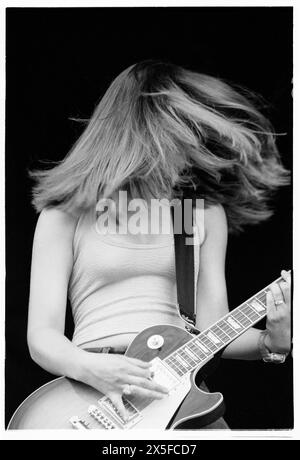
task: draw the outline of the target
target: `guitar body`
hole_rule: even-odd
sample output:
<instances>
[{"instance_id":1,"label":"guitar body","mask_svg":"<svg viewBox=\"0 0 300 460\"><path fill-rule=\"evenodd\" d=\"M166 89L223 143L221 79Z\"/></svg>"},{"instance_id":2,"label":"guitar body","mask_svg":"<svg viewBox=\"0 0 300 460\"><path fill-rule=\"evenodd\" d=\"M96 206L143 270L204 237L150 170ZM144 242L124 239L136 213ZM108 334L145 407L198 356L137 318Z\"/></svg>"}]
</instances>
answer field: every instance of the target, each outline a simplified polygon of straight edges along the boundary
<instances>
[{"instance_id":1,"label":"guitar body","mask_svg":"<svg viewBox=\"0 0 300 460\"><path fill-rule=\"evenodd\" d=\"M43 386L27 398L15 412L7 429L126 429L198 429L215 421L224 414L223 396L219 393L208 393L199 389L195 382L196 376L198 384L203 376L207 374L207 362L210 369L216 354L267 315L267 294L270 284L195 337L180 327L165 325L158 325L143 330L132 342L126 352L127 357L137 358L151 363L155 381L167 387L170 393L162 399L153 401L133 396L122 398L130 418L126 421L122 419L107 397L87 385L62 377ZM282 282L281 276L271 284Z\"/></svg>"},{"instance_id":2,"label":"guitar body","mask_svg":"<svg viewBox=\"0 0 300 460\"><path fill-rule=\"evenodd\" d=\"M14 414L7 428L11 430L22 429L70 429L74 428L83 429L108 429L112 426L103 424L103 418L97 418L87 410L91 407L100 407L98 402L105 397L98 391L84 384L67 378L61 377L50 382L40 388L30 395L19 407ZM202 370L198 369L181 377L180 382L170 394L161 400L151 401L135 397L127 398L130 404L137 410L138 414L132 416L132 422L127 426L117 423L115 417L111 418L116 422L113 428L128 429L197 429L214 421L224 413L223 396L219 393L208 393L198 388L195 383L196 374ZM190 341L193 336L182 328L166 325L159 325L145 329L135 338L126 351L126 356L140 359L146 361L156 360L160 366L161 361L181 346ZM149 348L149 341L152 337L159 337L163 343L159 348ZM110 413L104 411L106 415Z\"/></svg>"}]
</instances>

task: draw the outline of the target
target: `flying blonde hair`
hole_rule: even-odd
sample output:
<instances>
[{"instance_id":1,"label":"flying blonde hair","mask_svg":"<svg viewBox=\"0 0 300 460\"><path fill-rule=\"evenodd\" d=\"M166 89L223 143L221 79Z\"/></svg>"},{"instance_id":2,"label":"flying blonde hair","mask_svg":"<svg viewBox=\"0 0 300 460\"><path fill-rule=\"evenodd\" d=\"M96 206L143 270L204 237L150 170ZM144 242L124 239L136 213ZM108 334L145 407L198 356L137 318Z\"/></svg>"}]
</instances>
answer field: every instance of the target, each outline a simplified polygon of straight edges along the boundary
<instances>
[{"instance_id":1,"label":"flying blonde hair","mask_svg":"<svg viewBox=\"0 0 300 460\"><path fill-rule=\"evenodd\" d=\"M128 189L133 197L150 198L174 197L186 192L204 198L207 206L216 203L222 204L226 211L230 230L239 230L246 224L256 223L270 217L269 199L273 190L289 182L288 173L281 163L276 145L274 132L270 123L256 108L249 94L245 95L220 79L193 71L165 62L149 60L132 65L119 74L111 84L95 109L85 129L64 160L47 170L32 171L31 176L37 180L33 193L33 204L38 212L47 207L55 206L69 212L78 214L94 208L100 198L112 196L119 189Z\"/></svg>"}]
</instances>

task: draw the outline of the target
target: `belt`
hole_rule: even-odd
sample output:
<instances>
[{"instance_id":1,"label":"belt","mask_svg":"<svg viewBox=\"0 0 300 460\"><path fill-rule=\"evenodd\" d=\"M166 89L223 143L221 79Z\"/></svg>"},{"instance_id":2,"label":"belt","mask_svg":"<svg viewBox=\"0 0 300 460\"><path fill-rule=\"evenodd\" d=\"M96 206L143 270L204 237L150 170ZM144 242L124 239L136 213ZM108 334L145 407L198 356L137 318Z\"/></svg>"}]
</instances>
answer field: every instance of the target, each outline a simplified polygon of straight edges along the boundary
<instances>
[{"instance_id":1,"label":"belt","mask_svg":"<svg viewBox=\"0 0 300 460\"><path fill-rule=\"evenodd\" d=\"M84 351L96 353L102 353L119 354L123 354L126 352L126 348L124 347L94 347L90 348L84 348Z\"/></svg>"}]
</instances>

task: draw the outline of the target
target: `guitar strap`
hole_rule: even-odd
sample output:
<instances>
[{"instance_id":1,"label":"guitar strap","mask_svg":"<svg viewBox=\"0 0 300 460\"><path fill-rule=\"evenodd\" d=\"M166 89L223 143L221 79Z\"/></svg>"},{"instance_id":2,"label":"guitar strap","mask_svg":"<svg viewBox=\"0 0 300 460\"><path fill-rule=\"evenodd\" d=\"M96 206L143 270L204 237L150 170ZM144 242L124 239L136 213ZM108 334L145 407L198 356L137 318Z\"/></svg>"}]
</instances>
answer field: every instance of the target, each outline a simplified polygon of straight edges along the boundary
<instances>
[{"instance_id":1,"label":"guitar strap","mask_svg":"<svg viewBox=\"0 0 300 460\"><path fill-rule=\"evenodd\" d=\"M196 284L195 279L195 251L200 249L195 243L195 205L196 201L195 198L182 198L180 202L181 211L177 214L181 216L181 224L178 229L178 220L176 228L175 222L174 209L172 206L172 214L174 233L175 259L176 279L177 291L178 307L180 315L185 322L186 328L189 332L200 333L195 326L196 317L195 298L195 288Z\"/></svg>"}]
</instances>

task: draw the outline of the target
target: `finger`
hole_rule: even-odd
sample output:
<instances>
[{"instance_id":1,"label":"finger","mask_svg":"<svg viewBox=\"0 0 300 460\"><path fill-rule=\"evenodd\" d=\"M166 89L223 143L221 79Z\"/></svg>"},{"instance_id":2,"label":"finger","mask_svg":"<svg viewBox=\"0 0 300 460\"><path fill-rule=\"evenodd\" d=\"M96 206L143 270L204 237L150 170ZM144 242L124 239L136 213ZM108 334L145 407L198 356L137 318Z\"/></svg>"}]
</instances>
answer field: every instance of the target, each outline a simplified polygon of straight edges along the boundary
<instances>
[{"instance_id":1,"label":"finger","mask_svg":"<svg viewBox=\"0 0 300 460\"><path fill-rule=\"evenodd\" d=\"M134 385L132 385L131 388L131 393L134 395L139 396L143 398L152 399L162 399L167 396L166 395L156 391L151 390Z\"/></svg>"},{"instance_id":2,"label":"finger","mask_svg":"<svg viewBox=\"0 0 300 460\"><path fill-rule=\"evenodd\" d=\"M274 297L271 291L268 290L266 297L267 303L267 317L271 319L276 313L276 309L275 304Z\"/></svg>"},{"instance_id":3,"label":"finger","mask_svg":"<svg viewBox=\"0 0 300 460\"><path fill-rule=\"evenodd\" d=\"M129 379L129 383L132 385L146 389L164 394L168 394L169 390L165 387L153 381L147 379L143 379L132 377Z\"/></svg>"},{"instance_id":4,"label":"finger","mask_svg":"<svg viewBox=\"0 0 300 460\"><path fill-rule=\"evenodd\" d=\"M121 394L115 393L110 393L106 396L108 396L112 403L115 407L117 411L124 420L127 420L129 416L125 408L122 398Z\"/></svg>"},{"instance_id":5,"label":"finger","mask_svg":"<svg viewBox=\"0 0 300 460\"><path fill-rule=\"evenodd\" d=\"M129 363L126 368L125 370L126 374L126 384L127 382L127 376L132 376L139 377L144 379L148 379L150 380L152 376L152 370L151 372L150 368L146 369L144 369L138 366Z\"/></svg>"},{"instance_id":6,"label":"finger","mask_svg":"<svg viewBox=\"0 0 300 460\"><path fill-rule=\"evenodd\" d=\"M278 284L277 283L273 283L269 288L273 296L275 302L275 306L278 307L276 304L276 302L284 301L283 295L281 290Z\"/></svg>"},{"instance_id":7,"label":"finger","mask_svg":"<svg viewBox=\"0 0 300 460\"><path fill-rule=\"evenodd\" d=\"M291 287L289 283L285 281L280 281L279 285L282 292L283 297L285 302L288 306L290 305Z\"/></svg>"},{"instance_id":8,"label":"finger","mask_svg":"<svg viewBox=\"0 0 300 460\"><path fill-rule=\"evenodd\" d=\"M281 275L284 280L285 281L290 284L291 282L291 274L285 270L282 270L281 273Z\"/></svg>"},{"instance_id":9,"label":"finger","mask_svg":"<svg viewBox=\"0 0 300 460\"><path fill-rule=\"evenodd\" d=\"M130 362L130 363L140 367L144 369L147 369L151 367L153 363L144 361L138 359L125 356L126 360Z\"/></svg>"}]
</instances>

